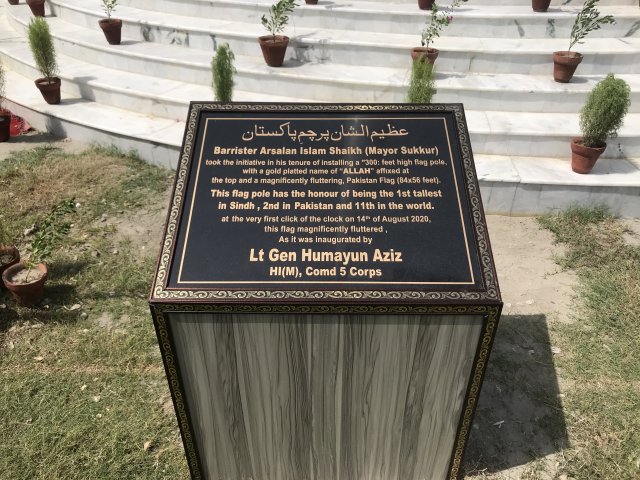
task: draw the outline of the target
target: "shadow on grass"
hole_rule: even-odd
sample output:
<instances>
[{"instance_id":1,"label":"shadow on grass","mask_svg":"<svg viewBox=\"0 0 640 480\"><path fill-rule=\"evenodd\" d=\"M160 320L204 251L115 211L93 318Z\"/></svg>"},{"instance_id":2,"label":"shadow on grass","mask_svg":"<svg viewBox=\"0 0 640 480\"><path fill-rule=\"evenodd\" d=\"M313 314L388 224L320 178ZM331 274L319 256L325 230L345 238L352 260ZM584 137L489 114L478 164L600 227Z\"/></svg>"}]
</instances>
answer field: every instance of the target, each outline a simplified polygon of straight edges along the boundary
<instances>
[{"instance_id":1,"label":"shadow on grass","mask_svg":"<svg viewBox=\"0 0 640 480\"><path fill-rule=\"evenodd\" d=\"M62 137L55 137L48 133L37 132L35 133L23 134L16 136L12 136L10 140L11 143L26 144L30 144L50 142L58 141L62 139Z\"/></svg>"},{"instance_id":2,"label":"shadow on grass","mask_svg":"<svg viewBox=\"0 0 640 480\"><path fill-rule=\"evenodd\" d=\"M76 290L77 290L75 285L63 283L52 283L47 286L45 292L45 299L47 304L51 307L57 307L69 304L77 298Z\"/></svg>"},{"instance_id":3,"label":"shadow on grass","mask_svg":"<svg viewBox=\"0 0 640 480\"><path fill-rule=\"evenodd\" d=\"M569 446L565 420L550 342L546 318L544 315L504 315L501 319L485 377L464 461L465 474L491 473L522 465L561 450Z\"/></svg>"},{"instance_id":4,"label":"shadow on grass","mask_svg":"<svg viewBox=\"0 0 640 480\"><path fill-rule=\"evenodd\" d=\"M88 261L84 260L57 260L59 261L51 262L48 266L50 276L56 278L72 277L83 271L86 267L90 265Z\"/></svg>"},{"instance_id":5,"label":"shadow on grass","mask_svg":"<svg viewBox=\"0 0 640 480\"><path fill-rule=\"evenodd\" d=\"M7 333L14 325L25 321L36 322L40 324L61 323L75 323L78 318L78 312L72 311L68 311L60 307L59 302L54 303L42 303L32 306L18 306L9 292L3 291L0 294L0 304L5 305L0 312L0 334ZM56 298L58 285L51 287L45 287L45 296L48 298Z\"/></svg>"}]
</instances>

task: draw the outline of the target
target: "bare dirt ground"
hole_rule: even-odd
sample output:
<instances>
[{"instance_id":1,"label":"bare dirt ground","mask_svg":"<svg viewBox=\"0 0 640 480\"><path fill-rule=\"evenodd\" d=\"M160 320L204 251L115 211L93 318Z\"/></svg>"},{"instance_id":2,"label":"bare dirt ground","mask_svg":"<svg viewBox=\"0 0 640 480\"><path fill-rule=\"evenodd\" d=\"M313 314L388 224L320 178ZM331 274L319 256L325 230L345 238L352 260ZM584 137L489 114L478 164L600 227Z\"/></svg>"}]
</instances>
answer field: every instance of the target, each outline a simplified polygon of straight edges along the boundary
<instances>
[{"instance_id":1,"label":"bare dirt ground","mask_svg":"<svg viewBox=\"0 0 640 480\"><path fill-rule=\"evenodd\" d=\"M562 253L553 243L551 233L540 228L534 218L495 216L488 216L488 224L503 300L505 305L480 399L465 460L466 478L514 479L529 478L536 479L555 478L562 448L569 446L562 408L562 380L554 366L553 355L561 354L549 342L549 330L557 322L576 321L572 316L572 299L576 282L575 275L560 270L553 257ZM114 225L118 236L130 240L134 246L153 255L157 254L160 246L168 201L168 191L166 202L138 212L132 217L107 218L106 222ZM54 140L44 134L33 133L0 145L0 161L11 151L52 143L66 151L75 153L83 150L87 145L69 140ZM640 221L628 221L630 242L640 241Z\"/></svg>"},{"instance_id":2,"label":"bare dirt ground","mask_svg":"<svg viewBox=\"0 0 640 480\"><path fill-rule=\"evenodd\" d=\"M533 217L512 217L489 215L488 226L504 304L503 315L526 315L545 314L548 320L555 320L564 322L571 321L571 298L576 279L572 273L561 270L553 260L554 256L562 254L562 250L553 244L553 237L551 232L541 229Z\"/></svg>"},{"instance_id":3,"label":"bare dirt ground","mask_svg":"<svg viewBox=\"0 0 640 480\"><path fill-rule=\"evenodd\" d=\"M553 356L562 353L550 343L549 330L555 323L576 321L571 311L576 278L571 272L562 271L554 261L554 256L563 254L560 248L554 245L551 233L540 228L535 218L489 215L488 225L504 306L473 425L466 458L466 469L469 478L512 479L555 479L560 462L561 449L569 445L562 407L562 380L554 366Z\"/></svg>"}]
</instances>

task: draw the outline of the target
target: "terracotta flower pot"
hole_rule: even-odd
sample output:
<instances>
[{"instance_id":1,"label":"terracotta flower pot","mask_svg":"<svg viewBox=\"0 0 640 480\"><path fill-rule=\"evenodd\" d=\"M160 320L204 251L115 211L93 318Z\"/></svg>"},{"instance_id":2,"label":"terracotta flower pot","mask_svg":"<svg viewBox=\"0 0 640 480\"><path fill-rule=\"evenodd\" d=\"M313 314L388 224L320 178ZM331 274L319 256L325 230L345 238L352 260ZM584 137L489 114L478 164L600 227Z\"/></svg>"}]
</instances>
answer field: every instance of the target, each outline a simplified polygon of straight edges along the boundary
<instances>
[{"instance_id":1,"label":"terracotta flower pot","mask_svg":"<svg viewBox=\"0 0 640 480\"><path fill-rule=\"evenodd\" d=\"M434 48L420 47L414 47L411 51L411 56L412 60L416 60L425 61L430 64L434 64L439 54L439 50Z\"/></svg>"},{"instance_id":2,"label":"terracotta flower pot","mask_svg":"<svg viewBox=\"0 0 640 480\"><path fill-rule=\"evenodd\" d=\"M19 251L14 246L0 245L0 290L5 289L4 283L2 280L2 275L5 270L14 265L18 263L20 259Z\"/></svg>"},{"instance_id":3,"label":"terracotta flower pot","mask_svg":"<svg viewBox=\"0 0 640 480\"><path fill-rule=\"evenodd\" d=\"M122 20L118 19L110 18L112 19L103 19L99 20L99 25L102 29L108 43L112 45L119 45L121 41Z\"/></svg>"},{"instance_id":4,"label":"terracotta flower pot","mask_svg":"<svg viewBox=\"0 0 640 480\"><path fill-rule=\"evenodd\" d=\"M26 0L27 5L29 6L31 10L33 15L37 17L44 17L45 15L45 10L44 6L45 4L45 0Z\"/></svg>"},{"instance_id":5,"label":"terracotta flower pot","mask_svg":"<svg viewBox=\"0 0 640 480\"><path fill-rule=\"evenodd\" d=\"M546 12L551 2L551 0L532 0L532 7L533 11L538 12Z\"/></svg>"},{"instance_id":6,"label":"terracotta flower pot","mask_svg":"<svg viewBox=\"0 0 640 480\"><path fill-rule=\"evenodd\" d=\"M554 81L562 83L569 83L577 67L581 62L583 58L582 54L576 52L564 51L558 51L553 53L554 69Z\"/></svg>"},{"instance_id":7,"label":"terracotta flower pot","mask_svg":"<svg viewBox=\"0 0 640 480\"><path fill-rule=\"evenodd\" d=\"M308 5L316 5L318 4L318 0L305 0L305 3Z\"/></svg>"},{"instance_id":8,"label":"terracotta flower pot","mask_svg":"<svg viewBox=\"0 0 640 480\"><path fill-rule=\"evenodd\" d=\"M2 278L6 287L12 294L19 305L32 305L39 302L44 297L44 285L48 274L47 267L43 264L38 264L36 267L42 274L41 278L29 283L14 283L12 279L14 275L25 269L24 264L19 263L6 269L3 274Z\"/></svg>"},{"instance_id":9,"label":"terracotta flower pot","mask_svg":"<svg viewBox=\"0 0 640 480\"><path fill-rule=\"evenodd\" d=\"M10 135L11 115L9 114L0 113L0 142L6 142L10 140Z\"/></svg>"},{"instance_id":10,"label":"terracotta flower pot","mask_svg":"<svg viewBox=\"0 0 640 480\"><path fill-rule=\"evenodd\" d=\"M418 3L419 9L424 10L431 10L434 2L434 0L418 0Z\"/></svg>"},{"instance_id":11,"label":"terracotta flower pot","mask_svg":"<svg viewBox=\"0 0 640 480\"><path fill-rule=\"evenodd\" d=\"M586 174L592 170L596 162L600 156L605 150L607 145L603 141L603 145L599 147L588 147L582 144L582 137L573 138L571 143L572 157L572 170L577 173Z\"/></svg>"},{"instance_id":12,"label":"terracotta flower pot","mask_svg":"<svg viewBox=\"0 0 640 480\"><path fill-rule=\"evenodd\" d=\"M36 86L40 91L45 101L49 104L59 104L61 100L61 96L60 92L61 82L60 78L54 77L51 82L46 78L40 78L35 81Z\"/></svg>"},{"instance_id":13,"label":"terracotta flower pot","mask_svg":"<svg viewBox=\"0 0 640 480\"><path fill-rule=\"evenodd\" d=\"M272 67L278 67L283 64L287 46L289 41L289 37L276 35L275 41L271 35L259 37L259 42L266 64Z\"/></svg>"}]
</instances>

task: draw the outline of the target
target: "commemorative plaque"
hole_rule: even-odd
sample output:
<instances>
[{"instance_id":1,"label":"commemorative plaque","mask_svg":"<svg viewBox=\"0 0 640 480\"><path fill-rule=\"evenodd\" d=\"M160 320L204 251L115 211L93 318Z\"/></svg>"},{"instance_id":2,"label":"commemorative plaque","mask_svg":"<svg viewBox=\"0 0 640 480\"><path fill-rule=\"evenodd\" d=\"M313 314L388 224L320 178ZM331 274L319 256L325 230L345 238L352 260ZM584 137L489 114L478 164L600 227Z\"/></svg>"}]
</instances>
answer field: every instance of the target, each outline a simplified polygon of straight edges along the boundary
<instances>
[{"instance_id":1,"label":"commemorative plaque","mask_svg":"<svg viewBox=\"0 0 640 480\"><path fill-rule=\"evenodd\" d=\"M233 104L191 103L190 110L159 262L151 292L151 308L192 478L218 480L410 480L459 478L461 461L502 304L498 287L462 105L399 105Z\"/></svg>"}]
</instances>

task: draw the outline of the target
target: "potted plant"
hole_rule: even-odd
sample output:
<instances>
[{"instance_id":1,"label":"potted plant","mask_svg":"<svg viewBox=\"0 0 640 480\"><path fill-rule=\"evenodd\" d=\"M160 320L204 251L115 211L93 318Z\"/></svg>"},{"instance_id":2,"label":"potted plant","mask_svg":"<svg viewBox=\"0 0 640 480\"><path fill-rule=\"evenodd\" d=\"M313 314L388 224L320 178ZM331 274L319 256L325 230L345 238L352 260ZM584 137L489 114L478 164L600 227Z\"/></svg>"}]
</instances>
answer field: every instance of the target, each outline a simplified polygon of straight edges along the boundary
<instances>
[{"instance_id":1,"label":"potted plant","mask_svg":"<svg viewBox=\"0 0 640 480\"><path fill-rule=\"evenodd\" d=\"M236 69L233 66L233 61L235 57L228 43L225 43L217 49L216 55L213 57L211 67L212 71L214 95L217 101L226 102L231 102L234 84L233 76Z\"/></svg>"},{"instance_id":2,"label":"potted plant","mask_svg":"<svg viewBox=\"0 0 640 480\"><path fill-rule=\"evenodd\" d=\"M18 263L20 259L19 252L13 243L13 241L8 232L4 221L0 216L0 289L4 289L4 282L1 280L3 272L8 268Z\"/></svg>"},{"instance_id":3,"label":"potted plant","mask_svg":"<svg viewBox=\"0 0 640 480\"><path fill-rule=\"evenodd\" d=\"M45 0L26 0L27 5L29 6L31 10L33 15L36 17L44 17L45 15L45 10L44 6L45 4Z\"/></svg>"},{"instance_id":4,"label":"potted plant","mask_svg":"<svg viewBox=\"0 0 640 480\"><path fill-rule=\"evenodd\" d=\"M421 60L433 64L438 56L440 50L430 47L434 39L440 36L440 31L451 23L453 18L448 11L440 12L440 7L435 3L433 3L429 19L429 23L425 25L421 35L421 47L414 47L411 51L411 56L413 60ZM462 0L454 0L449 8L452 10L459 5Z\"/></svg>"},{"instance_id":5,"label":"potted plant","mask_svg":"<svg viewBox=\"0 0 640 480\"><path fill-rule=\"evenodd\" d=\"M600 155L605 151L607 138L616 136L630 105L630 88L624 80L615 78L611 72L607 77L598 83L590 93L580 113L580 126L582 133L582 137L572 139L571 147L572 153L572 170L577 173L585 174L590 172Z\"/></svg>"},{"instance_id":6,"label":"potted plant","mask_svg":"<svg viewBox=\"0 0 640 480\"><path fill-rule=\"evenodd\" d=\"M5 71L1 61L0 62L0 142L5 142L10 140L10 136L11 113L3 109L3 104L5 96L5 83L6 85Z\"/></svg>"},{"instance_id":7,"label":"potted plant","mask_svg":"<svg viewBox=\"0 0 640 480\"><path fill-rule=\"evenodd\" d=\"M533 11L538 12L546 12L551 2L551 0L532 0L532 7Z\"/></svg>"},{"instance_id":8,"label":"potted plant","mask_svg":"<svg viewBox=\"0 0 640 480\"><path fill-rule=\"evenodd\" d=\"M408 103L419 103L423 104L430 103L433 96L436 92L435 85L435 66L430 63L422 61L418 59L413 61L411 78L408 91L407 100Z\"/></svg>"},{"instance_id":9,"label":"potted plant","mask_svg":"<svg viewBox=\"0 0 640 480\"><path fill-rule=\"evenodd\" d=\"M111 15L117 5L117 0L102 0L103 9L107 16L107 18L99 20L99 25L102 29L108 43L112 45L119 45L121 42L122 19L111 18Z\"/></svg>"},{"instance_id":10,"label":"potted plant","mask_svg":"<svg viewBox=\"0 0 640 480\"><path fill-rule=\"evenodd\" d=\"M64 221L64 217L75 209L75 203L73 199L66 199L55 205L42 222L36 227L35 236L31 246L31 251L28 260L16 264L6 269L1 276L6 286L20 305L31 305L40 301L44 294L44 284L48 275L48 269L44 263L51 255L54 246L57 241L69 232L70 224Z\"/></svg>"},{"instance_id":11,"label":"potted plant","mask_svg":"<svg viewBox=\"0 0 640 480\"><path fill-rule=\"evenodd\" d=\"M289 14L293 12L294 7L298 5L294 0L278 0L278 2L272 5L269 10L269 16L262 15L261 20L263 26L269 31L270 35L259 37L259 43L265 60L268 66L278 67L283 64L284 58L289 41L289 37L277 34L284 31L289 19Z\"/></svg>"},{"instance_id":12,"label":"potted plant","mask_svg":"<svg viewBox=\"0 0 640 480\"><path fill-rule=\"evenodd\" d=\"M44 18L38 17L32 19L29 25L28 30L29 45L38 68L43 77L34 81L46 102L50 104L56 104L60 103L60 94L61 80L57 76L58 69L53 41L48 24Z\"/></svg>"},{"instance_id":13,"label":"potted plant","mask_svg":"<svg viewBox=\"0 0 640 480\"><path fill-rule=\"evenodd\" d=\"M604 24L611 24L615 23L613 16L609 15L600 18L600 12L595 8L599 0L586 0L581 10L576 17L572 29L569 48L567 51L557 51L553 53L554 69L554 79L556 82L567 83L570 81L577 67L583 59L582 54L570 50L577 43L583 43L586 36L589 32L599 29Z\"/></svg>"}]
</instances>

